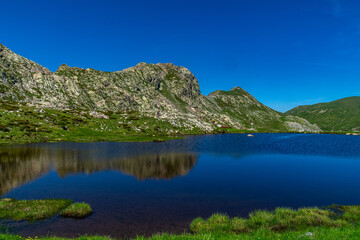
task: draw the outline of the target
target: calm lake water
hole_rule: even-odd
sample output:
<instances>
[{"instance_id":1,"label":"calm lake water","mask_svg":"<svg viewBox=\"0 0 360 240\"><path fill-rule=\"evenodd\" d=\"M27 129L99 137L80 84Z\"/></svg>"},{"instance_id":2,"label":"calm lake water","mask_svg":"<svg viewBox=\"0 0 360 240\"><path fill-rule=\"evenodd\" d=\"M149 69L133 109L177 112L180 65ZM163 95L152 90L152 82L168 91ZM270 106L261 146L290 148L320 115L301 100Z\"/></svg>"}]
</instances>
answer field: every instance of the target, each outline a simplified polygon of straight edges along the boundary
<instances>
[{"instance_id":1,"label":"calm lake water","mask_svg":"<svg viewBox=\"0 0 360 240\"><path fill-rule=\"evenodd\" d=\"M82 234L97 234L118 237L133 237L137 235L149 235L160 232L170 232L179 233L187 231L191 220L199 216L206 218L217 211L233 216L247 217L248 213L256 209L266 209L271 210L279 206L296 208L310 206L321 206L333 204L360 204L360 136L299 134L255 134L255 138L241 134L217 135L192 136L182 140L174 140L161 143L115 143L111 142L91 143L48 143L6 147L0 148L0 196L22 199L65 198L90 203L94 211L90 217L81 220L67 219L56 217L35 223L19 222L2 222L0 230L30 236L48 235L75 236Z\"/></svg>"}]
</instances>

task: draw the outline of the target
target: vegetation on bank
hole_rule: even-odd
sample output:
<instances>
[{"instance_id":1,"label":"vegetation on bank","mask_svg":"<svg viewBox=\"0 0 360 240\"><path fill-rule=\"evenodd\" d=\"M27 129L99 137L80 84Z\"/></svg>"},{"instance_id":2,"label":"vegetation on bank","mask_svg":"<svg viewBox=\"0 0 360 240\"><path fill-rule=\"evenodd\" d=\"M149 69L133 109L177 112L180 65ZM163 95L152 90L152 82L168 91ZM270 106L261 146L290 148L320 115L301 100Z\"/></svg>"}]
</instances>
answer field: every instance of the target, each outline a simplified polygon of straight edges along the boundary
<instances>
[{"instance_id":1,"label":"vegetation on bank","mask_svg":"<svg viewBox=\"0 0 360 240\"><path fill-rule=\"evenodd\" d=\"M52 237L24 237L17 235L4 234L0 234L0 240L22 240L20 239L27 240L114 240L114 239L109 237L93 236L83 236L76 238L70 238Z\"/></svg>"},{"instance_id":2,"label":"vegetation on bank","mask_svg":"<svg viewBox=\"0 0 360 240\"><path fill-rule=\"evenodd\" d=\"M295 239L327 239L331 240L346 239L360 239L360 206L346 206L334 205L323 209L313 208L304 208L296 210L285 208L279 208L272 212L266 211L256 211L250 214L248 218L230 218L226 215L217 213L205 220L201 218L194 219L190 226L191 233L186 233L178 235L165 233L152 236L153 237L136 237L135 240L180 240L191 239L196 240L215 239L226 240L230 239L255 240L265 239L274 240L282 239L286 240ZM18 239L66 240L71 239L56 237L38 237L34 238L17 236L19 235L0 234L0 240L5 239L13 240ZM115 238L95 236L83 236L72 240L110 240Z\"/></svg>"},{"instance_id":3,"label":"vegetation on bank","mask_svg":"<svg viewBox=\"0 0 360 240\"><path fill-rule=\"evenodd\" d=\"M145 116L137 112L132 111L122 112L97 112L93 114L91 111L78 109L66 110L63 111L51 109L40 109L13 103L0 102L0 144L20 144L38 142L46 142L69 141L83 142L104 141L152 141L155 139L160 139L165 140L177 138L181 134L196 134L205 133L197 129L189 130L172 126L169 122L159 119Z\"/></svg>"},{"instance_id":4,"label":"vegetation on bank","mask_svg":"<svg viewBox=\"0 0 360 240\"><path fill-rule=\"evenodd\" d=\"M114 141L122 142L149 141L160 142L167 140L178 138L183 135L192 135L210 133L246 133L254 131L236 129L226 126L217 127L211 132L204 132L198 128L180 127L173 126L169 121L154 117L150 117L138 112L132 111L115 112L111 111L101 112L93 112L83 109L74 109L61 111L53 109L41 109L22 105L18 103L0 102L0 145L9 144L22 144L38 142L56 142L60 141L75 142Z\"/></svg>"},{"instance_id":5,"label":"vegetation on bank","mask_svg":"<svg viewBox=\"0 0 360 240\"><path fill-rule=\"evenodd\" d=\"M21 220L32 221L44 219L55 216L60 212L61 215L65 217L82 218L90 215L92 211L90 205L83 203L75 203L71 200L61 199L30 200L17 200L10 198L4 198L0 200L0 219L9 219L17 221L23 221Z\"/></svg>"},{"instance_id":6,"label":"vegetation on bank","mask_svg":"<svg viewBox=\"0 0 360 240\"><path fill-rule=\"evenodd\" d=\"M327 209L309 208L303 208L296 210L288 208L278 208L273 212L259 210L249 214L249 218L230 218L226 215L222 214L215 214L205 220L201 218L197 218L190 224L190 231L194 233L215 233L219 232L226 233L247 233L260 230L267 230L276 232L289 231L296 231L305 229L311 227L327 227L336 228L345 227L360 221L360 206L343 206L336 205L325 208Z\"/></svg>"},{"instance_id":7,"label":"vegetation on bank","mask_svg":"<svg viewBox=\"0 0 360 240\"><path fill-rule=\"evenodd\" d=\"M245 234L223 233L212 233L190 234L186 233L177 235L175 234L161 234L150 237L137 237L133 240L280 240L337 240L341 239L354 240L360 239L360 224L338 228L322 227L315 227L304 229L305 230L293 231L277 232L266 230L260 230ZM84 236L76 238L46 237L21 237L17 235L4 234L0 234L0 240L18 240L22 239L27 240L114 240L116 239L111 237L91 236Z\"/></svg>"},{"instance_id":8,"label":"vegetation on bank","mask_svg":"<svg viewBox=\"0 0 360 240\"><path fill-rule=\"evenodd\" d=\"M183 135L190 135L212 133L243 133L266 132L274 132L266 129L258 129L258 131L254 131L243 129L236 129L229 126L223 126L217 127L211 132L205 132L195 127L191 128L187 127L178 127L174 126L167 120L146 116L141 113L133 111L114 112L110 111L104 112L93 112L83 109L60 110L48 109L41 109L22 105L18 103L0 102L0 145L9 144L21 144L39 142L56 142L60 141L77 142L112 141L126 142L139 141L151 141L160 142L171 139L179 138ZM347 132L326 132L331 133L345 134Z\"/></svg>"},{"instance_id":9,"label":"vegetation on bank","mask_svg":"<svg viewBox=\"0 0 360 240\"><path fill-rule=\"evenodd\" d=\"M60 211L60 215L63 217L77 218L78 219L84 218L88 216L93 212L89 204L87 204L83 202L79 203L74 203L65 208Z\"/></svg>"},{"instance_id":10,"label":"vegetation on bank","mask_svg":"<svg viewBox=\"0 0 360 240\"><path fill-rule=\"evenodd\" d=\"M139 240L330 240L349 239L347 240L356 239L360 239L360 225L352 225L345 227L340 228L320 227L316 227L308 228L303 230L295 231L291 231L277 232L266 230L259 230L249 233L244 234L226 233L220 232L212 233L190 234L184 234L178 235L166 234L156 235L152 237L148 238L144 237L138 237L134 239Z\"/></svg>"}]
</instances>

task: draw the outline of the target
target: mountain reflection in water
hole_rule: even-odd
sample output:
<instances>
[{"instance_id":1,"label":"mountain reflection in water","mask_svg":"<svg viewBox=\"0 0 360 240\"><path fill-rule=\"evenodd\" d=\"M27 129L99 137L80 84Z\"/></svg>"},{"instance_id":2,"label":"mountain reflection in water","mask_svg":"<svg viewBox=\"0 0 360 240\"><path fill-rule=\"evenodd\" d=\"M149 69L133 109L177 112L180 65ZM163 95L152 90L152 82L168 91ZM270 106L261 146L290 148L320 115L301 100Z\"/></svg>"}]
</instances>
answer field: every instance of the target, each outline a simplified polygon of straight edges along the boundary
<instances>
[{"instance_id":1,"label":"mountain reflection in water","mask_svg":"<svg viewBox=\"0 0 360 240\"><path fill-rule=\"evenodd\" d=\"M189 225L194 218L199 217L206 218L217 212L225 213L232 217L247 217L249 213L257 209L273 210L280 206L292 208L322 206L333 204L355 205L360 203L360 159L359 136L315 134L254 134L255 138L250 138L245 134L224 134L218 135L189 136L185 139L166 141L161 143L145 142L120 143L114 142L76 143L71 142L45 143L0 147L0 190L3 197L23 199L65 198L78 202L85 201L93 207L94 214L82 220L78 220L56 217L34 223L18 222L3 225L6 232L30 237L56 235L60 237L77 237L81 235L103 235L124 239L133 238L140 235L149 236L160 232L181 233L189 230ZM163 181L153 179L172 179Z\"/></svg>"},{"instance_id":2,"label":"mountain reflection in water","mask_svg":"<svg viewBox=\"0 0 360 240\"><path fill-rule=\"evenodd\" d=\"M0 195L3 195L12 189L18 187L47 173L54 168L61 178L73 174L84 173L89 174L100 171L109 170L121 171L122 173L134 176L139 180L152 179L170 179L179 176L185 176L196 165L198 158L197 154L181 153L162 153L115 157L104 157L102 158L97 155L91 154L91 151L79 149L73 149L51 148L39 146L24 146L20 147L9 147L0 149Z\"/></svg>"}]
</instances>

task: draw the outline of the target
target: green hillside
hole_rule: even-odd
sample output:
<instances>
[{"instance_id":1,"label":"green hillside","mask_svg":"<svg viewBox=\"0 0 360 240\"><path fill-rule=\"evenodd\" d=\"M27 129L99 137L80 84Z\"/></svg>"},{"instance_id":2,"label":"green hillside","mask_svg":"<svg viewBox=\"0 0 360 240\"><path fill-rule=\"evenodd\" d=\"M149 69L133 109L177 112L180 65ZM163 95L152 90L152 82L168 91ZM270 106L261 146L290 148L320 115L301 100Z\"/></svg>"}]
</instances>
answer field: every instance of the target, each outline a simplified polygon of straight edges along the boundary
<instances>
[{"instance_id":1,"label":"green hillside","mask_svg":"<svg viewBox=\"0 0 360 240\"><path fill-rule=\"evenodd\" d=\"M327 131L360 131L360 97L349 97L326 103L321 103L313 105L309 105L299 106L292 109L284 114L297 116L303 118L307 120L313 124L317 124L322 130Z\"/></svg>"}]
</instances>

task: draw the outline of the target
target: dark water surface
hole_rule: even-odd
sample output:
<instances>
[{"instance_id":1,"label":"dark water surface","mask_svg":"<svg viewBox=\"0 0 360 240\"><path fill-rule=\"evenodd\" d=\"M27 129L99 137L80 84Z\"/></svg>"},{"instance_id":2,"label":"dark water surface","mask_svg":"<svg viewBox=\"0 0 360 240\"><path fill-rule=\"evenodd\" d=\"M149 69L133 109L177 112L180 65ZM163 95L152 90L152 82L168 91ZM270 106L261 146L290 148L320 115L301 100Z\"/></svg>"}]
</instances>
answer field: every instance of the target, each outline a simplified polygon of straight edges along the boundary
<instances>
[{"instance_id":1,"label":"dark water surface","mask_svg":"<svg viewBox=\"0 0 360 240\"><path fill-rule=\"evenodd\" d=\"M50 143L5 147L0 148L0 196L22 199L65 198L90 203L94 211L90 217L80 220L66 219L56 217L35 223L2 223L0 230L29 236L42 235L76 236L80 234L89 234L110 235L116 237L133 237L137 235L149 235L162 231L179 233L187 231L190 221L198 216L207 217L216 212L222 212L232 216L246 217L248 213L256 209L266 209L271 210L279 206L288 207L322 206L332 204L360 204L360 136L297 134L257 134L252 138L242 134L193 136L183 140L174 140L161 143Z\"/></svg>"}]
</instances>

